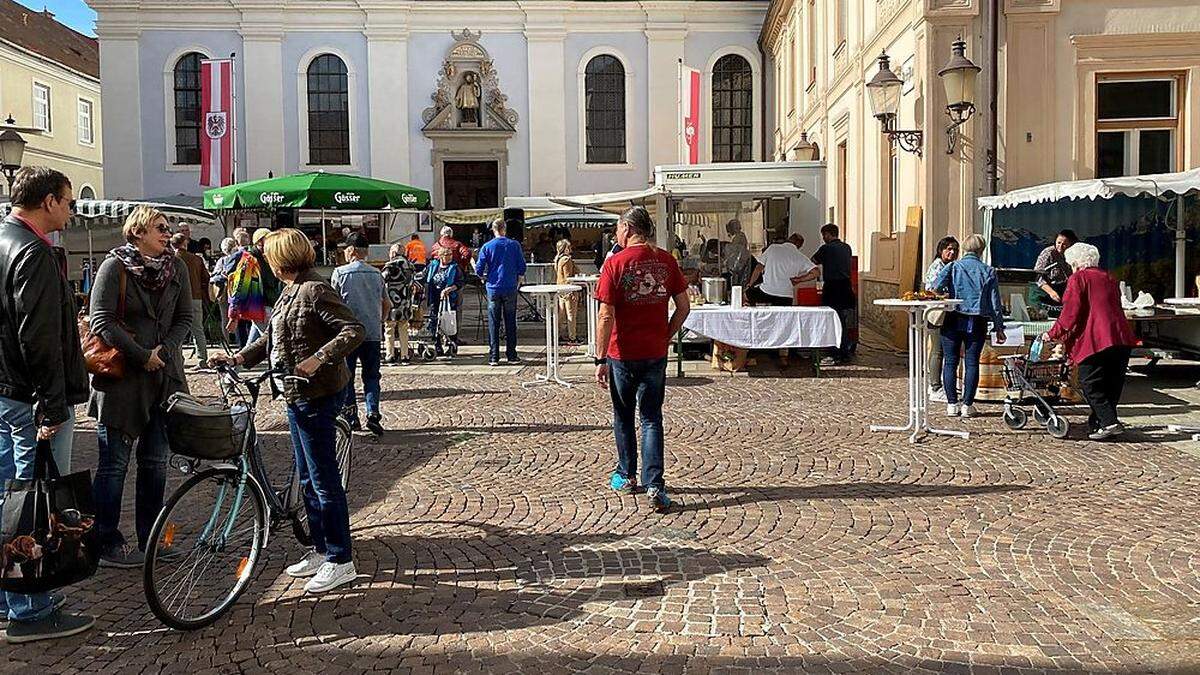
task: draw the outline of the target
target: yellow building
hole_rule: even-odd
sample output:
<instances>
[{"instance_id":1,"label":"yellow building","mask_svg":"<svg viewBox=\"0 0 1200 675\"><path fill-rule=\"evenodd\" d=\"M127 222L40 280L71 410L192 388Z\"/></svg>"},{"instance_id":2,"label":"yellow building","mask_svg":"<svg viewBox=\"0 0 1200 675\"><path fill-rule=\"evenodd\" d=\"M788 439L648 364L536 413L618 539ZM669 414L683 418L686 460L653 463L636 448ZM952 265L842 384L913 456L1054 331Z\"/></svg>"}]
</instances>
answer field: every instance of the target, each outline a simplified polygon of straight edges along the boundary
<instances>
[{"instance_id":1,"label":"yellow building","mask_svg":"<svg viewBox=\"0 0 1200 675\"><path fill-rule=\"evenodd\" d=\"M1200 4L1194 0L772 0L760 38L773 97L765 130L774 159L795 159L812 144L828 164L827 197L831 217L860 256L862 315L876 325L887 322L869 303L875 298L893 296L909 271L929 263L934 242L946 233L960 237L980 227L976 197L1051 181L1184 170L1200 166ZM951 44L961 36L968 58L982 68L974 87L975 113L951 134L944 83L938 74L951 58ZM894 128L919 132L890 142L874 114L867 85L880 71L878 57L885 52L902 85ZM920 242L907 242L901 232L918 218L925 230ZM991 116L989 77L994 71L996 114Z\"/></svg>"},{"instance_id":2,"label":"yellow building","mask_svg":"<svg viewBox=\"0 0 1200 675\"><path fill-rule=\"evenodd\" d=\"M39 129L35 132L21 132L27 143L22 165L45 165L60 170L71 179L76 196L83 198L103 197L104 193L102 156L99 63L99 52L96 40L76 32L55 20L52 13L30 9L10 0L0 0L0 119L11 117L16 127ZM1 180L3 193L7 195L7 183Z\"/></svg>"}]
</instances>

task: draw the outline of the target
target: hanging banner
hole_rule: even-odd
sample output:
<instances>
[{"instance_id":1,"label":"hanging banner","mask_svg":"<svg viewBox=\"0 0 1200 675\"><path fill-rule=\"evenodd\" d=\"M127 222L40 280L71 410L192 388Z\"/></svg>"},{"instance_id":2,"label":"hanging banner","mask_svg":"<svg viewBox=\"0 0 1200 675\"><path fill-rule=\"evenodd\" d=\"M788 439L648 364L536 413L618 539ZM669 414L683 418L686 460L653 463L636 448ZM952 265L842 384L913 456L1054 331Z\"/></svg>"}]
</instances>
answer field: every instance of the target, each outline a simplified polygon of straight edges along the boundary
<instances>
[{"instance_id":1,"label":"hanging banner","mask_svg":"<svg viewBox=\"0 0 1200 675\"><path fill-rule=\"evenodd\" d=\"M681 141L681 162L688 164L699 164L700 107L701 93L701 76L700 71L681 64L680 64Z\"/></svg>"},{"instance_id":2,"label":"hanging banner","mask_svg":"<svg viewBox=\"0 0 1200 675\"><path fill-rule=\"evenodd\" d=\"M233 184L234 162L233 59L201 60L200 73L201 82L200 137L201 163L200 182L201 186L218 187Z\"/></svg>"}]
</instances>

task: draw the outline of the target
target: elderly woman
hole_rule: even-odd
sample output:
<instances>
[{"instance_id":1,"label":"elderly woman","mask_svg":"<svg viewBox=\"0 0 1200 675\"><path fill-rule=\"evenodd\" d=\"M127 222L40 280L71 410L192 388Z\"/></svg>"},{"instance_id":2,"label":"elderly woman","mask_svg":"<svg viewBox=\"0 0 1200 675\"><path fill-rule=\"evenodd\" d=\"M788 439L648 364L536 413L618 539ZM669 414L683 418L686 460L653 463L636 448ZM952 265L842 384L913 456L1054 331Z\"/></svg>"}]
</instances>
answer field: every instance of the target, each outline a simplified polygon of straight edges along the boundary
<instances>
[{"instance_id":1,"label":"elderly woman","mask_svg":"<svg viewBox=\"0 0 1200 675\"><path fill-rule=\"evenodd\" d=\"M1057 321L1044 337L1062 343L1065 347L1070 361L1077 367L1081 389L1091 409L1089 418L1090 440L1103 440L1120 434L1125 430L1117 416L1117 408L1123 389L1126 371L1135 339L1123 312L1118 284L1099 265L1099 251L1095 246L1077 242L1065 251L1065 260L1073 270L1063 296L1063 309Z\"/></svg>"},{"instance_id":2,"label":"elderly woman","mask_svg":"<svg viewBox=\"0 0 1200 675\"><path fill-rule=\"evenodd\" d=\"M134 210L124 224L123 233L127 243L113 250L99 268L90 302L91 327L96 334L123 354L125 375L119 378L94 375L88 413L97 420L99 455L93 488L101 565L126 568L141 567L151 527L164 502L168 448L161 405L174 392L187 391L181 346L190 333L193 317L188 269L168 245L172 233L162 212L143 206ZM135 526L138 549L129 547L120 530L121 508L127 468L136 448Z\"/></svg>"},{"instance_id":3,"label":"elderly woman","mask_svg":"<svg viewBox=\"0 0 1200 675\"><path fill-rule=\"evenodd\" d=\"M410 363L408 331L414 312L417 273L414 263L406 257L406 251L403 245L396 243L389 248L390 261L383 267L382 274L391 306L385 321L385 343L386 358L389 363L406 365ZM399 349L395 348L398 341Z\"/></svg>"},{"instance_id":4,"label":"elderly woman","mask_svg":"<svg viewBox=\"0 0 1200 675\"><path fill-rule=\"evenodd\" d=\"M560 239L556 245L557 253L554 261L557 284L570 284L569 278L579 275L579 269L573 259L571 242L567 239ZM569 343L577 343L577 313L579 302L579 294L571 293L558 297L560 319L566 327L566 338Z\"/></svg>"},{"instance_id":5,"label":"elderly woman","mask_svg":"<svg viewBox=\"0 0 1200 675\"><path fill-rule=\"evenodd\" d=\"M973 404L979 380L979 360L987 339L989 322L999 344L1004 341L1003 307L995 270L980 259L987 243L981 235L973 234L963 242L964 255L961 259L942 268L932 288L962 302L946 314L941 330L943 357L942 382L947 401L947 416L969 418L977 415ZM957 389L957 373L961 350L964 367L962 404L960 407Z\"/></svg>"},{"instance_id":6,"label":"elderly woman","mask_svg":"<svg viewBox=\"0 0 1200 675\"><path fill-rule=\"evenodd\" d=\"M940 332L931 330L928 350L927 371L927 378L929 382L929 401L946 402L946 398L941 377L943 362L943 353ZM935 290L934 286L942 269L958 258L959 250L959 242L953 236L947 236L938 241L936 248L936 257L928 267L924 279L924 285L927 290ZM939 321L938 325L930 324L929 328L939 328L944 321Z\"/></svg>"},{"instance_id":7,"label":"elderly woman","mask_svg":"<svg viewBox=\"0 0 1200 675\"><path fill-rule=\"evenodd\" d=\"M335 423L341 393L350 378L345 359L364 339L365 329L335 290L314 271L315 251L305 235L297 229L283 228L263 238L264 257L284 286L265 334L234 356L219 354L209 362L252 366L268 358L274 371L306 378L303 382L286 379L282 382L289 424L313 547L300 561L285 570L293 578L310 578L304 588L307 593L322 593L355 580L356 572L352 557L348 507L336 458Z\"/></svg>"}]
</instances>

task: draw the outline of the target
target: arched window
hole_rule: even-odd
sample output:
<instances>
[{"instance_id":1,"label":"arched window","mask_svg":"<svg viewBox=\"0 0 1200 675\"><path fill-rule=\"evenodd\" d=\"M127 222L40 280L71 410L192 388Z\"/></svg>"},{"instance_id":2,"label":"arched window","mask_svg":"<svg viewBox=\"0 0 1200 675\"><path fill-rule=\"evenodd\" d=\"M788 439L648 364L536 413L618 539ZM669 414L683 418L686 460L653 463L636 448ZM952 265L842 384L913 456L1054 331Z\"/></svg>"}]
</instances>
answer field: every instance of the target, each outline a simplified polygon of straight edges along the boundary
<instances>
[{"instance_id":1,"label":"arched window","mask_svg":"<svg viewBox=\"0 0 1200 675\"><path fill-rule=\"evenodd\" d=\"M586 160L587 164L623 164L626 160L626 137L625 70L620 60L613 55L601 54L591 59L585 68Z\"/></svg>"},{"instance_id":2,"label":"arched window","mask_svg":"<svg viewBox=\"0 0 1200 675\"><path fill-rule=\"evenodd\" d=\"M176 63L173 70L175 153L175 165L200 165L200 119L201 97L200 62L205 56L197 52L190 52L181 57Z\"/></svg>"},{"instance_id":3,"label":"arched window","mask_svg":"<svg viewBox=\"0 0 1200 675\"><path fill-rule=\"evenodd\" d=\"M346 64L337 55L324 54L317 57L309 64L307 72L307 86L309 165L323 166L350 164L348 74Z\"/></svg>"},{"instance_id":4,"label":"arched window","mask_svg":"<svg viewBox=\"0 0 1200 675\"><path fill-rule=\"evenodd\" d=\"M729 54L719 59L714 66L712 78L712 151L712 162L747 162L753 160L753 78L750 65L745 58L737 54Z\"/></svg>"},{"instance_id":5,"label":"arched window","mask_svg":"<svg viewBox=\"0 0 1200 675\"><path fill-rule=\"evenodd\" d=\"M94 189L90 186L85 185L81 189L79 195L78 195L80 199L86 199L90 200L95 199L95 193Z\"/></svg>"}]
</instances>

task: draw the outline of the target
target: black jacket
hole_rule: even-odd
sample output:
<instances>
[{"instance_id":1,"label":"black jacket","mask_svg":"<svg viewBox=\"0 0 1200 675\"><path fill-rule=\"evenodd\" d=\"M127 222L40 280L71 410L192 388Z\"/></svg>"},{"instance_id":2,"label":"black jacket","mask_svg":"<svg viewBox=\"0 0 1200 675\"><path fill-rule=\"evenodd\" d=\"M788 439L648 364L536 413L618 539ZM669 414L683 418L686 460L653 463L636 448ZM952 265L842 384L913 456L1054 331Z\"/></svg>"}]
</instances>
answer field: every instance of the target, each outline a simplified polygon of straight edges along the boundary
<instances>
[{"instance_id":1,"label":"black jacket","mask_svg":"<svg viewBox=\"0 0 1200 675\"><path fill-rule=\"evenodd\" d=\"M79 338L74 297L66 278L66 259L62 249L50 247L25 223L11 215L0 222L0 396L36 405L44 425L56 425L68 419L69 407L87 401L89 386Z\"/></svg>"}]
</instances>

